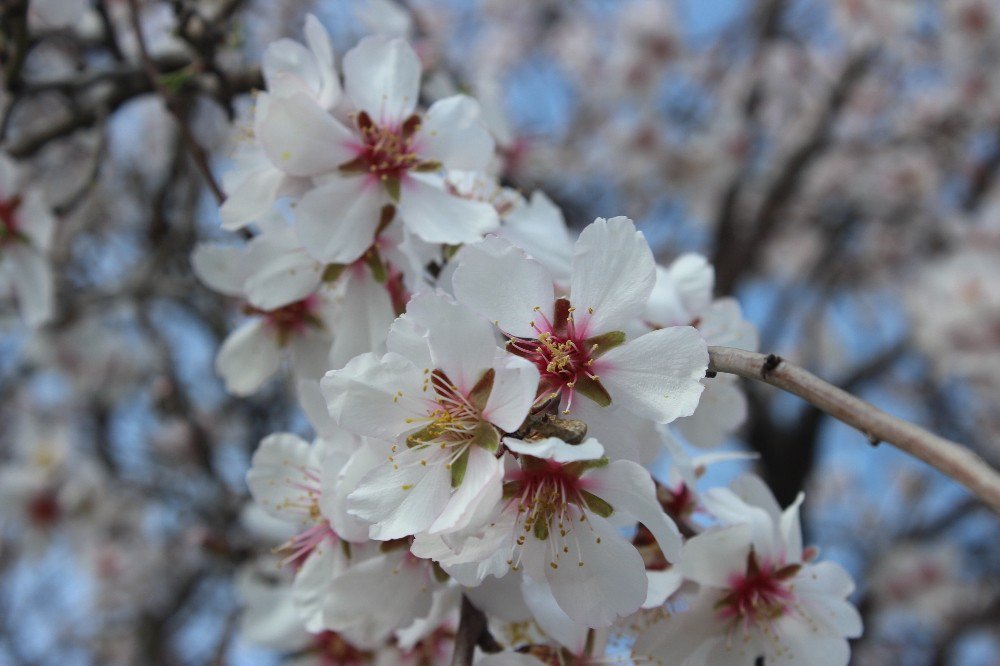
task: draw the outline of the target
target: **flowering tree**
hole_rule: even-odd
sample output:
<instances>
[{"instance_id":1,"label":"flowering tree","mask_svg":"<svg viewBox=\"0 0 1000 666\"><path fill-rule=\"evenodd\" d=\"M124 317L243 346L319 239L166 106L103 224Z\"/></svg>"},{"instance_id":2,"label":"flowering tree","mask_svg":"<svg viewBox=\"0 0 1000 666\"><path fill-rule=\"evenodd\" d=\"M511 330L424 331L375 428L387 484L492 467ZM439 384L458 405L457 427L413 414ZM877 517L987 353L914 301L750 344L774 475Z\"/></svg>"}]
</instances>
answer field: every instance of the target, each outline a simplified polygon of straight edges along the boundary
<instances>
[{"instance_id":1,"label":"flowering tree","mask_svg":"<svg viewBox=\"0 0 1000 666\"><path fill-rule=\"evenodd\" d=\"M231 0L14 0L4 4L0 252L8 304L0 369L5 450L0 465L0 655L14 663L591 664L837 664L858 663L938 663L1000 656L997 543L1000 321L1000 185L1000 10L987 0L748 2L730 14L684 2L346 2L289 3Z\"/></svg>"}]
</instances>

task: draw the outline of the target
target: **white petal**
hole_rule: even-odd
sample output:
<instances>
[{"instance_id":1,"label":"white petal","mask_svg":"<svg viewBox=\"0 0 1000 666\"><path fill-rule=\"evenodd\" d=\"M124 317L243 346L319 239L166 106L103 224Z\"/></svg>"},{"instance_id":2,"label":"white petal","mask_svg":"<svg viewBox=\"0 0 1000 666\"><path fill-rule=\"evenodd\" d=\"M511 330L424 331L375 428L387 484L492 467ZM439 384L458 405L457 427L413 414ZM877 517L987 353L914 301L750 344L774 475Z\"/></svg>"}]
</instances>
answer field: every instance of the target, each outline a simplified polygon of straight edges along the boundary
<instances>
[{"instance_id":1,"label":"white petal","mask_svg":"<svg viewBox=\"0 0 1000 666\"><path fill-rule=\"evenodd\" d=\"M319 285L323 267L303 251L299 250L265 258L255 264L255 270L245 283L247 300L254 306L267 312L304 299L315 291Z\"/></svg>"},{"instance_id":2,"label":"white petal","mask_svg":"<svg viewBox=\"0 0 1000 666\"><path fill-rule=\"evenodd\" d=\"M248 174L228 195L219 211L223 230L236 231L270 213L282 187L285 182L286 174L268 163L265 167Z\"/></svg>"},{"instance_id":3,"label":"white petal","mask_svg":"<svg viewBox=\"0 0 1000 666\"><path fill-rule=\"evenodd\" d=\"M344 368L328 372L320 384L331 414L340 426L358 435L375 437L385 441L392 441L402 433L417 428L420 424L412 419L425 419L427 415L427 404L424 399L424 372L405 358L391 352L382 357L369 353L354 358Z\"/></svg>"},{"instance_id":4,"label":"white petal","mask_svg":"<svg viewBox=\"0 0 1000 666\"><path fill-rule=\"evenodd\" d=\"M427 331L425 327L416 322L410 317L405 314L392 321L387 341L387 349L408 359L418 367L430 368L434 365L431 358L426 335Z\"/></svg>"},{"instance_id":5,"label":"white petal","mask_svg":"<svg viewBox=\"0 0 1000 666\"><path fill-rule=\"evenodd\" d=\"M508 449L517 453L527 455L541 459L547 459L561 464L587 460L596 460L602 457L604 452L600 443L595 438L589 438L579 444L572 445L556 437L550 437L529 442L510 437L504 437L503 442Z\"/></svg>"},{"instance_id":6,"label":"white petal","mask_svg":"<svg viewBox=\"0 0 1000 666\"><path fill-rule=\"evenodd\" d=\"M753 544L759 555L769 560L781 556L776 541L776 524L774 518L765 509L749 504L728 488L711 488L702 494L702 502L706 509L723 525L745 525L750 528Z\"/></svg>"},{"instance_id":7,"label":"white petal","mask_svg":"<svg viewBox=\"0 0 1000 666\"><path fill-rule=\"evenodd\" d=\"M344 294L338 303L336 313L336 325L333 346L330 351L329 366L334 369L341 368L352 358L367 351L383 352L386 347L386 337L395 315L390 296L384 285L375 281L367 267L361 266L347 268L344 286Z\"/></svg>"},{"instance_id":8,"label":"white petal","mask_svg":"<svg viewBox=\"0 0 1000 666\"><path fill-rule=\"evenodd\" d=\"M456 297L463 303L498 325L503 332L520 337L537 338L537 331L530 325L535 319L544 316L550 321L553 317L554 291L552 278L540 263L527 257L522 250L501 239L493 238L462 248L460 262L452 280Z\"/></svg>"},{"instance_id":9,"label":"white petal","mask_svg":"<svg viewBox=\"0 0 1000 666\"><path fill-rule=\"evenodd\" d=\"M427 329L427 339L433 366L442 370L463 395L468 393L492 366L497 350L496 340L492 326L478 315L442 292L424 292L413 297L407 306L407 314Z\"/></svg>"},{"instance_id":10,"label":"white petal","mask_svg":"<svg viewBox=\"0 0 1000 666\"><path fill-rule=\"evenodd\" d=\"M27 237L34 248L42 253L46 253L50 247L57 222L50 208L43 198L41 192L35 189L29 189L24 192L21 206L18 212L19 225L17 230Z\"/></svg>"},{"instance_id":11,"label":"white petal","mask_svg":"<svg viewBox=\"0 0 1000 666\"><path fill-rule=\"evenodd\" d=\"M642 607L648 609L662 607L666 600L680 588L684 581L683 576L678 567L672 567L665 570L654 571L647 570L648 587L646 599Z\"/></svg>"},{"instance_id":12,"label":"white petal","mask_svg":"<svg viewBox=\"0 0 1000 666\"><path fill-rule=\"evenodd\" d=\"M524 421L534 401L539 381L539 373L534 364L518 357L508 355L499 359L494 365L496 372L493 387L482 414L484 418L506 432L515 432Z\"/></svg>"},{"instance_id":13,"label":"white petal","mask_svg":"<svg viewBox=\"0 0 1000 666\"><path fill-rule=\"evenodd\" d=\"M493 157L494 145L493 139L482 123L479 105L475 100L465 95L456 95L435 102L428 110L416 139L421 155L440 162L448 168L478 171L484 169Z\"/></svg>"},{"instance_id":14,"label":"white petal","mask_svg":"<svg viewBox=\"0 0 1000 666\"><path fill-rule=\"evenodd\" d=\"M749 527L743 524L730 527L710 530L689 539L684 545L681 556L680 571L688 578L702 585L719 588L728 588L730 576L735 573L745 574L747 557L751 548L751 533Z\"/></svg>"},{"instance_id":15,"label":"white petal","mask_svg":"<svg viewBox=\"0 0 1000 666\"><path fill-rule=\"evenodd\" d=\"M399 214L408 229L427 242L456 245L478 241L485 234L496 229L500 225L496 209L490 204L463 198L447 192L440 178L432 174L412 173L403 178L399 206Z\"/></svg>"},{"instance_id":16,"label":"white petal","mask_svg":"<svg viewBox=\"0 0 1000 666\"><path fill-rule=\"evenodd\" d=\"M682 544L681 536L675 524L664 512L657 499L654 483L648 471L636 463L624 460L613 462L602 468L595 469L584 475L581 480L585 489L608 502L616 512L623 512L646 526L656 539L668 561L677 563Z\"/></svg>"},{"instance_id":17,"label":"white petal","mask_svg":"<svg viewBox=\"0 0 1000 666\"><path fill-rule=\"evenodd\" d=\"M468 526L480 507L496 506L501 501L503 470L500 461L491 453L478 446L471 446L467 466L462 482L450 498L447 505L428 529L431 534L463 529Z\"/></svg>"},{"instance_id":18,"label":"white petal","mask_svg":"<svg viewBox=\"0 0 1000 666\"><path fill-rule=\"evenodd\" d=\"M7 268L15 290L21 315L28 326L33 328L41 326L51 320L54 314L55 300L54 276L47 260L34 248L20 243L16 243L4 249L8 259Z\"/></svg>"},{"instance_id":19,"label":"white petal","mask_svg":"<svg viewBox=\"0 0 1000 666\"><path fill-rule=\"evenodd\" d=\"M332 343L332 339L327 331L321 330L307 329L303 335L297 335L289 341L288 347L291 353L292 365L296 380L319 380L329 368L328 360Z\"/></svg>"},{"instance_id":20,"label":"white petal","mask_svg":"<svg viewBox=\"0 0 1000 666\"><path fill-rule=\"evenodd\" d=\"M382 36L370 36L363 39L344 56L343 65L346 93L357 109L366 111L377 124L396 129L414 110L418 101L421 70L420 61L410 45L401 39L387 39Z\"/></svg>"},{"instance_id":21,"label":"white petal","mask_svg":"<svg viewBox=\"0 0 1000 666\"><path fill-rule=\"evenodd\" d=\"M297 94L285 99L271 99L267 105L267 110L257 127L256 132L262 146L273 164L286 173L296 176L313 176L335 171L338 166L352 160L356 155L355 146L357 141L350 131L305 95Z\"/></svg>"},{"instance_id":22,"label":"white petal","mask_svg":"<svg viewBox=\"0 0 1000 666\"><path fill-rule=\"evenodd\" d=\"M269 334L263 319L253 319L232 332L223 343L217 355L215 364L216 370L224 380L228 391L234 395L243 396L253 393L278 370L280 362L280 354L275 339Z\"/></svg>"},{"instance_id":23,"label":"white petal","mask_svg":"<svg viewBox=\"0 0 1000 666\"><path fill-rule=\"evenodd\" d=\"M571 282L570 299L576 310L576 327L584 337L623 329L643 311L655 281L655 262L645 238L626 217L617 217L610 220L598 219L583 230L575 246Z\"/></svg>"},{"instance_id":24,"label":"white petal","mask_svg":"<svg viewBox=\"0 0 1000 666\"><path fill-rule=\"evenodd\" d=\"M303 488L316 485L316 481L311 479L312 447L306 442L293 434L277 433L263 439L252 459L246 478L251 494L256 502L272 516L291 522L299 523L309 519L308 508L317 497Z\"/></svg>"},{"instance_id":25,"label":"white petal","mask_svg":"<svg viewBox=\"0 0 1000 666\"><path fill-rule=\"evenodd\" d=\"M193 271L200 281L213 290L231 297L244 297L244 284L249 274L250 265L247 260L248 254L245 247L199 244L192 253L191 260Z\"/></svg>"},{"instance_id":26,"label":"white petal","mask_svg":"<svg viewBox=\"0 0 1000 666\"><path fill-rule=\"evenodd\" d=\"M696 411L690 416L678 419L675 424L687 441L696 446L708 448L718 446L746 420L747 406L745 395L736 382L721 376L716 378L701 380L705 388L701 396Z\"/></svg>"},{"instance_id":27,"label":"white petal","mask_svg":"<svg viewBox=\"0 0 1000 666\"><path fill-rule=\"evenodd\" d=\"M634 546L623 538L604 518L588 513L586 523L582 523L572 508L568 513L573 519L573 533L564 539L568 552L556 553L557 567L546 566L546 578L559 605L572 620L590 627L608 627L620 617L630 615L640 608L647 595L647 582L644 563L641 556Z\"/></svg>"},{"instance_id":28,"label":"white petal","mask_svg":"<svg viewBox=\"0 0 1000 666\"><path fill-rule=\"evenodd\" d=\"M547 582L534 580L524 576L520 587L526 604L535 620L546 635L566 648L575 655L583 655L590 628L571 619L559 606Z\"/></svg>"},{"instance_id":29,"label":"white petal","mask_svg":"<svg viewBox=\"0 0 1000 666\"><path fill-rule=\"evenodd\" d=\"M379 224L382 208L388 201L382 187L363 176L340 177L336 176L306 193L296 206L295 213L296 226L303 247L314 257L322 262L348 264L359 258L374 242L375 231Z\"/></svg>"},{"instance_id":30,"label":"white petal","mask_svg":"<svg viewBox=\"0 0 1000 666\"><path fill-rule=\"evenodd\" d=\"M345 567L345 557L340 544L330 540L326 540L316 547L296 574L293 584L293 594L297 608L307 630L317 634L326 628L323 616L323 610L332 583Z\"/></svg>"},{"instance_id":31,"label":"white petal","mask_svg":"<svg viewBox=\"0 0 1000 666\"><path fill-rule=\"evenodd\" d=\"M703 389L700 379L704 377L708 362L707 347L697 331L690 327L675 327L650 332L611 350L596 360L594 368L613 401L637 415L662 423L668 423L679 417L690 415L694 412Z\"/></svg>"},{"instance_id":32,"label":"white petal","mask_svg":"<svg viewBox=\"0 0 1000 666\"><path fill-rule=\"evenodd\" d=\"M568 281L570 277L573 252L573 242L565 222L562 212L540 189L531 194L530 203L522 204L509 213L504 219L502 227L497 233L522 249L543 264L558 281Z\"/></svg>"}]
</instances>

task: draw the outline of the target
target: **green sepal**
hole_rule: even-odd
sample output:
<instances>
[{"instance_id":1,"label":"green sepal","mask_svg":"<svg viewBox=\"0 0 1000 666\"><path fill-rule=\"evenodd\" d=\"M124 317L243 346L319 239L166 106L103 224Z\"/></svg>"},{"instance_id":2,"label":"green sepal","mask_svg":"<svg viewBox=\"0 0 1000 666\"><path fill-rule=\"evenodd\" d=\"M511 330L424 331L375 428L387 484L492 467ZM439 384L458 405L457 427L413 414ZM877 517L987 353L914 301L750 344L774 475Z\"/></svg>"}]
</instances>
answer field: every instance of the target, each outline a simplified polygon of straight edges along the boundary
<instances>
[{"instance_id":1,"label":"green sepal","mask_svg":"<svg viewBox=\"0 0 1000 666\"><path fill-rule=\"evenodd\" d=\"M546 540L549 535L549 526L547 518L547 516L541 515L537 516L533 525L533 535L540 540Z\"/></svg>"},{"instance_id":2,"label":"green sepal","mask_svg":"<svg viewBox=\"0 0 1000 666\"><path fill-rule=\"evenodd\" d=\"M450 468L451 474L451 486L456 489L462 482L464 478L468 463L470 450L467 447L460 456L452 463Z\"/></svg>"},{"instance_id":3,"label":"green sepal","mask_svg":"<svg viewBox=\"0 0 1000 666\"><path fill-rule=\"evenodd\" d=\"M393 177L386 177L382 179L382 183L388 195L393 202L398 203L400 199L401 191L401 182L399 178Z\"/></svg>"},{"instance_id":4,"label":"green sepal","mask_svg":"<svg viewBox=\"0 0 1000 666\"><path fill-rule=\"evenodd\" d=\"M442 162L431 160L425 160L410 169L410 170L421 173L432 173L440 171L443 167Z\"/></svg>"},{"instance_id":5,"label":"green sepal","mask_svg":"<svg viewBox=\"0 0 1000 666\"><path fill-rule=\"evenodd\" d=\"M322 274L322 281L328 283L335 282L341 275L346 268L346 264L330 264L326 265Z\"/></svg>"},{"instance_id":6,"label":"green sepal","mask_svg":"<svg viewBox=\"0 0 1000 666\"><path fill-rule=\"evenodd\" d=\"M432 423L411 434L406 437L406 447L411 448L421 446L425 446L436 439L438 434L434 423Z\"/></svg>"},{"instance_id":7,"label":"green sepal","mask_svg":"<svg viewBox=\"0 0 1000 666\"><path fill-rule=\"evenodd\" d=\"M612 399L610 395L600 382L586 375L579 375L574 384L574 390L593 401L603 408L612 405Z\"/></svg>"},{"instance_id":8,"label":"green sepal","mask_svg":"<svg viewBox=\"0 0 1000 666\"><path fill-rule=\"evenodd\" d=\"M343 174L348 175L352 175L369 173L370 169L368 161L364 156L358 156L358 157L343 163L338 166L338 170Z\"/></svg>"},{"instance_id":9,"label":"green sepal","mask_svg":"<svg viewBox=\"0 0 1000 666\"><path fill-rule=\"evenodd\" d=\"M432 562L432 570L434 577L437 581L441 583L445 583L451 578L449 574L444 570L438 562Z\"/></svg>"},{"instance_id":10,"label":"green sepal","mask_svg":"<svg viewBox=\"0 0 1000 666\"><path fill-rule=\"evenodd\" d=\"M613 507L609 503L597 496L585 490L579 490L580 493L586 503L587 507L594 513L604 518L611 516L614 511Z\"/></svg>"},{"instance_id":11,"label":"green sepal","mask_svg":"<svg viewBox=\"0 0 1000 666\"><path fill-rule=\"evenodd\" d=\"M604 456L599 459L576 461L566 464L563 468L566 473L578 477L588 470L598 469L607 466L610 461L608 457Z\"/></svg>"},{"instance_id":12,"label":"green sepal","mask_svg":"<svg viewBox=\"0 0 1000 666\"><path fill-rule=\"evenodd\" d=\"M375 238L378 238L393 220L396 213L396 207L392 204L386 204L381 208L379 224L376 229Z\"/></svg>"},{"instance_id":13,"label":"green sepal","mask_svg":"<svg viewBox=\"0 0 1000 666\"><path fill-rule=\"evenodd\" d=\"M480 421L477 425L473 433L472 444L488 451L494 454L499 448L501 439L500 434L496 427L485 421Z\"/></svg>"},{"instance_id":14,"label":"green sepal","mask_svg":"<svg viewBox=\"0 0 1000 666\"><path fill-rule=\"evenodd\" d=\"M488 368L484 373L471 390L468 397L472 405L481 413L485 408L492 390L496 374L494 368Z\"/></svg>"},{"instance_id":15,"label":"green sepal","mask_svg":"<svg viewBox=\"0 0 1000 666\"><path fill-rule=\"evenodd\" d=\"M373 247L365 253L364 258L366 264L371 271L373 278L379 283L385 283L387 276L386 268L376 247Z\"/></svg>"},{"instance_id":16,"label":"green sepal","mask_svg":"<svg viewBox=\"0 0 1000 666\"><path fill-rule=\"evenodd\" d=\"M622 331L612 331L584 340L589 352L593 358L599 357L600 355L625 343L626 339L626 333Z\"/></svg>"}]
</instances>

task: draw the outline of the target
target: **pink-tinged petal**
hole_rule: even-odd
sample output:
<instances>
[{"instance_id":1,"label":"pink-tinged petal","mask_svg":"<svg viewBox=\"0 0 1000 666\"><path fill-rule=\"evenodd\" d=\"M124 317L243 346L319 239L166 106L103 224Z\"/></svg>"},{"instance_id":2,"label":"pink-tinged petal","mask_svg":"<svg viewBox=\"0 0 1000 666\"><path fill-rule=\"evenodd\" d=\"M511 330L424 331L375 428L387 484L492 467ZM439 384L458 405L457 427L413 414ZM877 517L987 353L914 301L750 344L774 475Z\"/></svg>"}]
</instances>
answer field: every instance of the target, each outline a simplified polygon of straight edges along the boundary
<instances>
[{"instance_id":1,"label":"pink-tinged petal","mask_svg":"<svg viewBox=\"0 0 1000 666\"><path fill-rule=\"evenodd\" d=\"M628 218L617 217L609 220L599 218L583 230L575 246L570 291L570 299L576 310L576 326L583 338L611 331L623 330L642 313L655 282L655 262L645 238Z\"/></svg>"},{"instance_id":2,"label":"pink-tinged petal","mask_svg":"<svg viewBox=\"0 0 1000 666\"><path fill-rule=\"evenodd\" d=\"M200 281L213 290L228 296L239 297L244 296L244 284L249 275L251 266L247 260L248 254L245 247L199 244L192 253L191 258L192 269Z\"/></svg>"},{"instance_id":3,"label":"pink-tinged petal","mask_svg":"<svg viewBox=\"0 0 1000 666\"><path fill-rule=\"evenodd\" d=\"M501 501L502 491L503 468L499 461L493 454L478 446L472 446L469 450L467 466L461 483L452 495L447 504L428 530L431 534L466 529L481 507L495 506Z\"/></svg>"},{"instance_id":4,"label":"pink-tinged petal","mask_svg":"<svg viewBox=\"0 0 1000 666\"><path fill-rule=\"evenodd\" d=\"M357 141L350 131L307 96L301 93L285 99L270 99L261 121L257 124L256 133L265 152L272 163L283 172L295 176L314 176L333 172L341 165L353 159L356 155L352 147Z\"/></svg>"},{"instance_id":5,"label":"pink-tinged petal","mask_svg":"<svg viewBox=\"0 0 1000 666\"><path fill-rule=\"evenodd\" d=\"M296 227L303 247L317 260L327 263L348 264L359 258L374 242L374 236L380 220L382 207L388 202L382 189L375 184L367 182L366 177L353 176L333 178L305 194L295 208Z\"/></svg>"},{"instance_id":6,"label":"pink-tinged petal","mask_svg":"<svg viewBox=\"0 0 1000 666\"><path fill-rule=\"evenodd\" d=\"M437 446L403 450L393 456L393 460L373 469L363 477L358 486L348 497L348 512L372 523L369 534L370 538L377 540L388 540L400 538L428 530L445 508L451 494L451 471L446 465L447 452L441 454ZM419 464L421 459L427 464Z\"/></svg>"},{"instance_id":7,"label":"pink-tinged petal","mask_svg":"<svg viewBox=\"0 0 1000 666\"><path fill-rule=\"evenodd\" d=\"M697 331L690 327L675 327L650 332L609 351L595 363L596 371L615 404L620 405L637 415L661 423L668 423L680 417L692 414L695 410L704 387L699 380L704 377L708 362L707 346Z\"/></svg>"},{"instance_id":8,"label":"pink-tinged petal","mask_svg":"<svg viewBox=\"0 0 1000 666\"><path fill-rule=\"evenodd\" d=\"M442 370L462 394L468 394L477 383L492 366L497 350L496 338L491 324L443 292L424 292L413 297L407 306L407 314L427 330L427 339L433 367Z\"/></svg>"},{"instance_id":9,"label":"pink-tinged petal","mask_svg":"<svg viewBox=\"0 0 1000 666\"><path fill-rule=\"evenodd\" d=\"M495 376L492 390L482 413L483 418L505 431L514 432L520 427L527 415L535 398L539 380L539 373L535 365L524 359L508 355L499 358L495 363Z\"/></svg>"},{"instance_id":10,"label":"pink-tinged petal","mask_svg":"<svg viewBox=\"0 0 1000 666\"><path fill-rule=\"evenodd\" d=\"M610 523L601 517L588 513L585 523L581 523L572 506L568 512L573 519L573 537L568 536L563 540L568 551L556 554L556 567L550 566L552 559L545 566L546 577L553 595L561 608L573 621L591 627L608 627L619 618L633 613L640 608L647 595L647 579L642 557L633 545L624 539Z\"/></svg>"},{"instance_id":11,"label":"pink-tinged petal","mask_svg":"<svg viewBox=\"0 0 1000 666\"><path fill-rule=\"evenodd\" d=\"M420 61L410 45L402 39L388 39L383 36L377 35L364 38L344 56L343 65L346 93L358 110L367 112L377 124L397 129L414 111L418 102L421 71Z\"/></svg>"},{"instance_id":12,"label":"pink-tinged petal","mask_svg":"<svg viewBox=\"0 0 1000 666\"><path fill-rule=\"evenodd\" d=\"M684 544L681 554L680 569L685 577L701 585L718 588L727 588L732 574L743 574L746 570L746 560L751 548L751 531L748 525L737 525L708 531L691 538Z\"/></svg>"},{"instance_id":13,"label":"pink-tinged petal","mask_svg":"<svg viewBox=\"0 0 1000 666\"><path fill-rule=\"evenodd\" d=\"M815 596L825 595L831 597L843 599L854 592L855 586L853 579L847 571L837 563L829 561L824 561L811 565L807 565L796 579L796 587L805 593Z\"/></svg>"},{"instance_id":14,"label":"pink-tinged petal","mask_svg":"<svg viewBox=\"0 0 1000 666\"><path fill-rule=\"evenodd\" d=\"M796 587L796 593L801 605L805 608L810 620L815 623L822 623L826 632L838 636L850 638L859 637L863 631L863 621L857 609L848 601L828 596L816 595L811 591ZM796 580L802 580L803 576Z\"/></svg>"},{"instance_id":15,"label":"pink-tinged petal","mask_svg":"<svg viewBox=\"0 0 1000 666\"><path fill-rule=\"evenodd\" d=\"M334 369L339 369L356 356L370 350L380 353L385 349L387 332L393 321L395 313L390 296L384 285L376 282L367 269L351 270L344 284L344 292L337 305L335 335L329 359L329 366Z\"/></svg>"},{"instance_id":16,"label":"pink-tinged petal","mask_svg":"<svg viewBox=\"0 0 1000 666\"><path fill-rule=\"evenodd\" d=\"M482 123L479 104L473 99L465 95L457 95L436 101L428 110L416 139L422 157L441 162L448 169L477 171L484 170L494 155L494 141Z\"/></svg>"},{"instance_id":17,"label":"pink-tinged petal","mask_svg":"<svg viewBox=\"0 0 1000 666\"><path fill-rule=\"evenodd\" d=\"M21 244L14 244L4 249L6 256L5 266L13 286L21 315L27 325L32 328L42 326L53 318L55 306L55 297L54 276L48 262L35 248Z\"/></svg>"},{"instance_id":18,"label":"pink-tinged petal","mask_svg":"<svg viewBox=\"0 0 1000 666\"><path fill-rule=\"evenodd\" d=\"M527 257L522 250L499 238L491 238L463 248L452 282L457 299L497 325L506 333L520 337L535 338L538 333L531 325L536 319L542 327L542 316L551 322L553 316L554 290L552 278L540 263Z\"/></svg>"},{"instance_id":19,"label":"pink-tinged petal","mask_svg":"<svg viewBox=\"0 0 1000 666\"><path fill-rule=\"evenodd\" d=\"M296 573L292 588L293 597L301 619L310 633L317 633L326 629L323 617L323 610L326 600L329 596L331 584L346 568L346 557L340 545L332 540L326 540L316 547Z\"/></svg>"},{"instance_id":20,"label":"pink-tinged petal","mask_svg":"<svg viewBox=\"0 0 1000 666\"><path fill-rule=\"evenodd\" d=\"M620 511L646 526L653 535L668 561L676 563L680 555L682 540L680 533L673 521L665 514L657 499L654 483L648 471L636 463L620 459L588 473L583 477L584 486L587 490L610 504L616 513Z\"/></svg>"},{"instance_id":21,"label":"pink-tinged petal","mask_svg":"<svg viewBox=\"0 0 1000 666\"><path fill-rule=\"evenodd\" d=\"M311 445L295 435L287 433L276 433L262 440L251 461L251 467L246 476L247 484L255 502L270 515L289 522L300 523L309 521L308 507L318 498L318 493L309 491L310 486L319 491L319 479L314 477L317 470L310 470L313 454Z\"/></svg>"},{"instance_id":22,"label":"pink-tinged petal","mask_svg":"<svg viewBox=\"0 0 1000 666\"><path fill-rule=\"evenodd\" d=\"M219 351L215 363L216 370L226 383L227 390L234 395L245 396L253 393L278 370L281 358L276 341L268 331L262 319L254 319L238 328L226 338Z\"/></svg>"},{"instance_id":23,"label":"pink-tinged petal","mask_svg":"<svg viewBox=\"0 0 1000 666\"><path fill-rule=\"evenodd\" d=\"M524 576L520 587L526 604L535 620L548 637L556 641L575 655L583 655L590 628L571 619L558 604L547 582L534 580Z\"/></svg>"},{"instance_id":24,"label":"pink-tinged petal","mask_svg":"<svg viewBox=\"0 0 1000 666\"><path fill-rule=\"evenodd\" d=\"M328 372L320 383L331 414L339 426L362 436L370 436L386 441L392 441L403 433L421 426L421 422L413 419L425 419L428 411L424 397L424 372L405 358L391 352L380 358L370 352L353 359L341 369Z\"/></svg>"},{"instance_id":25,"label":"pink-tinged petal","mask_svg":"<svg viewBox=\"0 0 1000 666\"><path fill-rule=\"evenodd\" d=\"M408 229L427 242L455 245L478 241L485 234L499 227L499 218L494 207L487 203L463 198L449 193L438 175L422 173L410 173L403 181L398 210L401 218Z\"/></svg>"}]
</instances>

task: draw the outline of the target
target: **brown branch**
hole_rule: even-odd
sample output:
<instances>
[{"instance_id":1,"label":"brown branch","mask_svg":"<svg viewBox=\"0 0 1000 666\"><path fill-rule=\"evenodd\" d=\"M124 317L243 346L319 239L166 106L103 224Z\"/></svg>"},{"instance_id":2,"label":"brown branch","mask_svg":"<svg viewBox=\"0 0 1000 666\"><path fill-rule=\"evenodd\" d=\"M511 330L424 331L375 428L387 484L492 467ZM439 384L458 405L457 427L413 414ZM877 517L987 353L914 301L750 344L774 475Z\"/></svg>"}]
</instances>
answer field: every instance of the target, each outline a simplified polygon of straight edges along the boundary
<instances>
[{"instance_id":1,"label":"brown branch","mask_svg":"<svg viewBox=\"0 0 1000 666\"><path fill-rule=\"evenodd\" d=\"M470 602L464 594L462 598L459 624L455 639L455 644L452 662L452 666L470 666L473 662L475 649L478 644L486 652L499 652L502 648L495 640L488 630L486 617L484 613Z\"/></svg>"},{"instance_id":2,"label":"brown branch","mask_svg":"<svg viewBox=\"0 0 1000 666\"><path fill-rule=\"evenodd\" d=\"M176 98L163 82L155 63L148 51L140 20L138 0L129 0L131 26L135 34L142 64L156 92L161 98L170 114L174 116L190 155L219 204L225 201L226 196L211 170L207 153L194 135Z\"/></svg>"},{"instance_id":3,"label":"brown branch","mask_svg":"<svg viewBox=\"0 0 1000 666\"><path fill-rule=\"evenodd\" d=\"M817 408L865 434L874 446L884 441L922 460L963 485L1000 514L1000 474L975 453L965 447L884 412L870 404L820 379L807 371L772 354L768 355L725 347L710 347L709 371L728 373L763 382L799 396Z\"/></svg>"}]
</instances>

